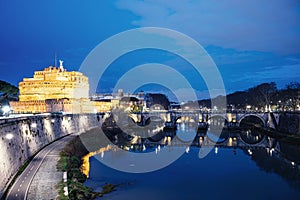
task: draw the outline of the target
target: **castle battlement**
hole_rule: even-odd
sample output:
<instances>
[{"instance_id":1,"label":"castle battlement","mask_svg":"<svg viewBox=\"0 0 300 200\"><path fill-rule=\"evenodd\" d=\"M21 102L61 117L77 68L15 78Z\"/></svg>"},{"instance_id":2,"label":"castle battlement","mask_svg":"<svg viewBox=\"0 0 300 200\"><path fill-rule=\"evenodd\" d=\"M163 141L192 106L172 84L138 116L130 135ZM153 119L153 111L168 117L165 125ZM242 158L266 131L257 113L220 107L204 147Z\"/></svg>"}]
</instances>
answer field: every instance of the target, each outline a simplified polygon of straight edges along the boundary
<instances>
[{"instance_id":1,"label":"castle battlement","mask_svg":"<svg viewBox=\"0 0 300 200\"><path fill-rule=\"evenodd\" d=\"M57 99L67 98L72 99L89 98L89 86L88 79L83 73L74 71L68 72L65 68L49 66L42 71L38 71L34 72L33 78L24 78L22 82L19 83L19 88L20 92L19 99L21 101L32 101L36 100Z\"/></svg>"}]
</instances>

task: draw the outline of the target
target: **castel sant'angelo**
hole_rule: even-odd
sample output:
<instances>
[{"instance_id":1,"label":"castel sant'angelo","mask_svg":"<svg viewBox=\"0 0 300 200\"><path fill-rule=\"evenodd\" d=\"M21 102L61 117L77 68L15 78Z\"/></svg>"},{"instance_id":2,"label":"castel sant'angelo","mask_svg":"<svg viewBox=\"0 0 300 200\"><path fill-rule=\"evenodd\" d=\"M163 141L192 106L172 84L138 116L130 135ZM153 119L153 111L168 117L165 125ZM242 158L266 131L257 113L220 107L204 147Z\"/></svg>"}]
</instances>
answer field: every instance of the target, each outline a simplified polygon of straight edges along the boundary
<instances>
[{"instance_id":1,"label":"castel sant'angelo","mask_svg":"<svg viewBox=\"0 0 300 200\"><path fill-rule=\"evenodd\" d=\"M77 113L83 113L102 112L111 109L111 104L108 102L102 102L90 101L89 96L89 87L88 78L83 73L74 71L68 72L63 66L63 61L60 60L60 67L50 66L42 71L35 71L33 78L24 78L22 82L19 83L19 101L10 102L10 104L14 113L37 113L54 112Z\"/></svg>"}]
</instances>

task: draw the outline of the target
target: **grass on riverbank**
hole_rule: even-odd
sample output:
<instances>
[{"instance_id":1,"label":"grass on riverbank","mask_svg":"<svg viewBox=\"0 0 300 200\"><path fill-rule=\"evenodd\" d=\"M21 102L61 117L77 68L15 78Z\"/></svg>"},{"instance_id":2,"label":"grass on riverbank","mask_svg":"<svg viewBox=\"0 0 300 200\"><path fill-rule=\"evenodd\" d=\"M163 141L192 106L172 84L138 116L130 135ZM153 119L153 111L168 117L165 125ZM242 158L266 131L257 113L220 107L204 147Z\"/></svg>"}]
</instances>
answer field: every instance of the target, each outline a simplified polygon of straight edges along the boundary
<instances>
[{"instance_id":1,"label":"grass on riverbank","mask_svg":"<svg viewBox=\"0 0 300 200\"><path fill-rule=\"evenodd\" d=\"M91 188L89 188L83 185L87 178L80 170L82 163L81 158L88 153L85 147L81 142L81 141L78 135L68 143L65 147L60 154L60 158L57 164L57 169L60 171L67 172L68 176L66 183L62 181L58 184L59 196L61 200L70 199L94 199L97 197L101 197L105 194L114 191L117 186L112 184L107 184L103 186L102 192L96 192ZM64 187L67 186L69 194L66 197L64 194Z\"/></svg>"}]
</instances>

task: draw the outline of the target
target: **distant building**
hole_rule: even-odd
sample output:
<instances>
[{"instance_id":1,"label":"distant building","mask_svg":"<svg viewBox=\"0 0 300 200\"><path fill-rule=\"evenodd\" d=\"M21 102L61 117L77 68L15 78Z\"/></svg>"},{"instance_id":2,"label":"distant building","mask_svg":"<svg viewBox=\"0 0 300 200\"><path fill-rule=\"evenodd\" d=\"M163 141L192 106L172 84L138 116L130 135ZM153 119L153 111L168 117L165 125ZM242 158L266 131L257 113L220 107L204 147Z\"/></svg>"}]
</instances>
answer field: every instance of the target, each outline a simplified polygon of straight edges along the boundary
<instances>
[{"instance_id":1,"label":"distant building","mask_svg":"<svg viewBox=\"0 0 300 200\"><path fill-rule=\"evenodd\" d=\"M42 71L35 71L33 78L24 78L22 82L19 83L19 91L20 89L19 101L10 102L10 104L14 113L33 113L54 112L79 113L106 112L112 108L112 102L90 101L89 96L89 87L88 78L83 73L74 71L68 72L62 65L62 61L60 61L60 67L56 67L50 66Z\"/></svg>"}]
</instances>

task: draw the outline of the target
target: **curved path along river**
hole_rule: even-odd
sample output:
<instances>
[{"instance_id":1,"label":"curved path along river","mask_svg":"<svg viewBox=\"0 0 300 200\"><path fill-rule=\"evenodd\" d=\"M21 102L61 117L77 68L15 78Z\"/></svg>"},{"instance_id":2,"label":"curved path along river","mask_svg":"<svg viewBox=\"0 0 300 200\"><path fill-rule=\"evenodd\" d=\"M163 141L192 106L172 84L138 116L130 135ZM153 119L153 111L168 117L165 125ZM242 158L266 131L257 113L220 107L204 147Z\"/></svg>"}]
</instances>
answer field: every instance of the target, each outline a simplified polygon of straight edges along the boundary
<instances>
[{"instance_id":1,"label":"curved path along river","mask_svg":"<svg viewBox=\"0 0 300 200\"><path fill-rule=\"evenodd\" d=\"M56 163L59 158L59 154L68 141L75 137L78 134L73 134L62 138L50 144L41 150L32 160L20 176L16 180L13 185L7 193L6 200L44 199L56 199L58 194L57 190L55 187L58 182L62 180L63 176L63 172L56 172Z\"/></svg>"}]
</instances>

